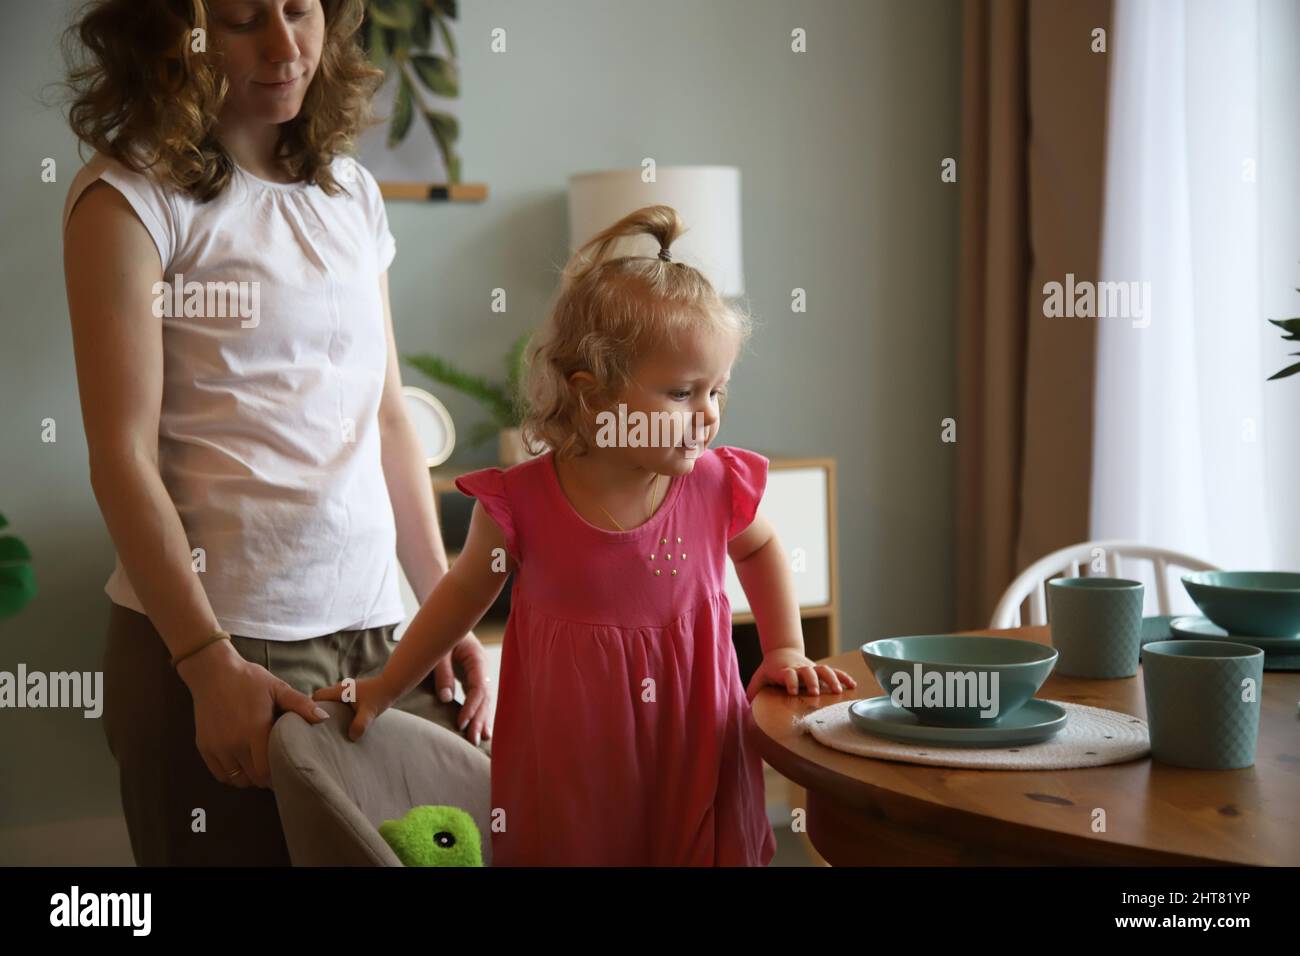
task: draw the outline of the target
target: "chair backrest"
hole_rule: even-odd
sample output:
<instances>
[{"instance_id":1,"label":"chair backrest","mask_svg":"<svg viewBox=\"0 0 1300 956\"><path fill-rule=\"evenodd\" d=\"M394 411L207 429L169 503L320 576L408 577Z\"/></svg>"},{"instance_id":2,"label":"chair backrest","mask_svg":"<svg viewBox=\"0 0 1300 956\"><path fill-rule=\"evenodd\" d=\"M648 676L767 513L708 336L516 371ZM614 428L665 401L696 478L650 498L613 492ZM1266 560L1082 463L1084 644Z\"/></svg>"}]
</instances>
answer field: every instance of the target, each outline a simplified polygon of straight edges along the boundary
<instances>
[{"instance_id":1,"label":"chair backrest","mask_svg":"<svg viewBox=\"0 0 1300 956\"><path fill-rule=\"evenodd\" d=\"M480 832L484 865L491 866L490 758L461 736L419 716L393 708L376 718L358 742L346 738L353 715L351 705L332 701L319 704L331 714L330 720L311 725L293 712L283 714L272 727L268 752L273 788L291 862L296 866L402 866L401 862L377 829L386 819L399 819L415 805L448 805L460 807L472 816Z\"/></svg>"},{"instance_id":2,"label":"chair backrest","mask_svg":"<svg viewBox=\"0 0 1300 956\"><path fill-rule=\"evenodd\" d=\"M1151 562L1153 569L1159 614L1169 614L1171 605L1168 583L1168 570L1175 567L1190 570L1218 570L1215 566L1198 558L1171 550L1123 540L1101 540L1068 546L1039 559L1023 571L1011 582L995 609L989 627L995 629L1021 626L1021 605L1028 598L1031 625L1047 624L1045 582L1058 575L1079 576L1083 570L1094 576L1131 577L1134 571L1124 574L1122 562Z\"/></svg>"}]
</instances>

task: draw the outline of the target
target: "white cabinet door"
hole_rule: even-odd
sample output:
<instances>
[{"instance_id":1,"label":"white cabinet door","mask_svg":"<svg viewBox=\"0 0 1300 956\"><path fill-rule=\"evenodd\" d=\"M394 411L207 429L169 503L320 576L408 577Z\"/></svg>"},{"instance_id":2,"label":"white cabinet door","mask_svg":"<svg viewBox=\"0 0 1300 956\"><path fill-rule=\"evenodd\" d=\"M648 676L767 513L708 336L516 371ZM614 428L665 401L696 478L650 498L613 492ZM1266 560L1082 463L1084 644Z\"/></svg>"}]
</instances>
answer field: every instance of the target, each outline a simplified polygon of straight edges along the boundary
<instances>
[{"instance_id":1,"label":"white cabinet door","mask_svg":"<svg viewBox=\"0 0 1300 956\"><path fill-rule=\"evenodd\" d=\"M830 602L829 513L827 473L824 468L770 469L766 489L758 510L773 524L792 570L798 604L802 607L824 606ZM748 612L750 607L732 563L727 561L727 592L734 612Z\"/></svg>"}]
</instances>

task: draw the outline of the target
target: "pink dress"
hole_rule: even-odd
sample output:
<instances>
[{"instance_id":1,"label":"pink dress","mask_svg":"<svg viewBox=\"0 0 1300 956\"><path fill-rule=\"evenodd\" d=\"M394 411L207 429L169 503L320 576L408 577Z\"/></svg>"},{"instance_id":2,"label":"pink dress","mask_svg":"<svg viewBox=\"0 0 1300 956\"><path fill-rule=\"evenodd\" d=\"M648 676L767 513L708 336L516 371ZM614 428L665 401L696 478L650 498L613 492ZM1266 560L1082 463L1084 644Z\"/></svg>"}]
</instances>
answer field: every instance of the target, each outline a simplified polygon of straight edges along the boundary
<instances>
[{"instance_id":1,"label":"pink dress","mask_svg":"<svg viewBox=\"0 0 1300 956\"><path fill-rule=\"evenodd\" d=\"M559 484L551 452L504 470L492 467L460 477L456 487L475 498L502 529L508 551L517 563L503 648L493 740L491 792L494 815L504 810L504 832L492 832L493 865L767 866L775 852L775 839L766 817L762 767L753 739L753 720L731 638L731 607L725 591L726 542L751 524L766 483L768 460L755 452L723 446L703 451L690 474L672 479L660 508L647 523L624 532L599 529L578 515Z\"/></svg>"}]
</instances>

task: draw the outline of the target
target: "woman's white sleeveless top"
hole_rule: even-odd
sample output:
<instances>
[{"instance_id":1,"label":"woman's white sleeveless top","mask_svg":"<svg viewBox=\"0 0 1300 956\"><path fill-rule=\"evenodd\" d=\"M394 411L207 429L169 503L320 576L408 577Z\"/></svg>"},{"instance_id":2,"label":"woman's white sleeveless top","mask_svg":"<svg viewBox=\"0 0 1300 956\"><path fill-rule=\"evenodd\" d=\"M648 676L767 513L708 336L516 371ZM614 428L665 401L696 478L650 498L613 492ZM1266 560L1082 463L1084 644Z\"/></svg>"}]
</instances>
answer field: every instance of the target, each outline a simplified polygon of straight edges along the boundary
<instances>
[{"instance_id":1,"label":"woman's white sleeveless top","mask_svg":"<svg viewBox=\"0 0 1300 956\"><path fill-rule=\"evenodd\" d=\"M65 205L63 227L83 190L102 178L125 196L156 243L165 281L140 309L139 322L161 322L164 369L159 435L159 470L187 533L194 565L221 626L232 634L279 641L307 639L341 630L396 624L405 616L399 590L394 518L381 464L378 416L388 356L379 281L396 253L382 198L373 176L352 158L337 158L332 168L351 195L328 196L316 185L268 183L239 168L228 190L204 204L98 153L74 178ZM115 603L145 613L119 559L104 590Z\"/></svg>"}]
</instances>

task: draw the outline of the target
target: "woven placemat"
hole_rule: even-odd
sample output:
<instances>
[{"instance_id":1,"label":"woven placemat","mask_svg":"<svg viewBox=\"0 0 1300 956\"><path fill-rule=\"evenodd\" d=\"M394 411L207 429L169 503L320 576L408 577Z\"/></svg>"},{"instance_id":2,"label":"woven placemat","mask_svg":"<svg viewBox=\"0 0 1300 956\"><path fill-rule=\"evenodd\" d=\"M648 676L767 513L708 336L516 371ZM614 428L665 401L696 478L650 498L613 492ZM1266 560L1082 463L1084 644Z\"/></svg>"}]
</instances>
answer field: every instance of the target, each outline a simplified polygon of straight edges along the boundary
<instances>
[{"instance_id":1,"label":"woven placemat","mask_svg":"<svg viewBox=\"0 0 1300 956\"><path fill-rule=\"evenodd\" d=\"M861 756L927 765L983 769L1026 770L1063 769L1120 763L1145 756L1151 751L1146 721L1124 713L1061 701L1052 701L1067 710L1067 725L1049 740L1037 743L989 748L945 747L933 744L897 742L872 735L856 727L850 720L849 709L855 701L841 701L805 715L795 722L799 731L832 748Z\"/></svg>"}]
</instances>

